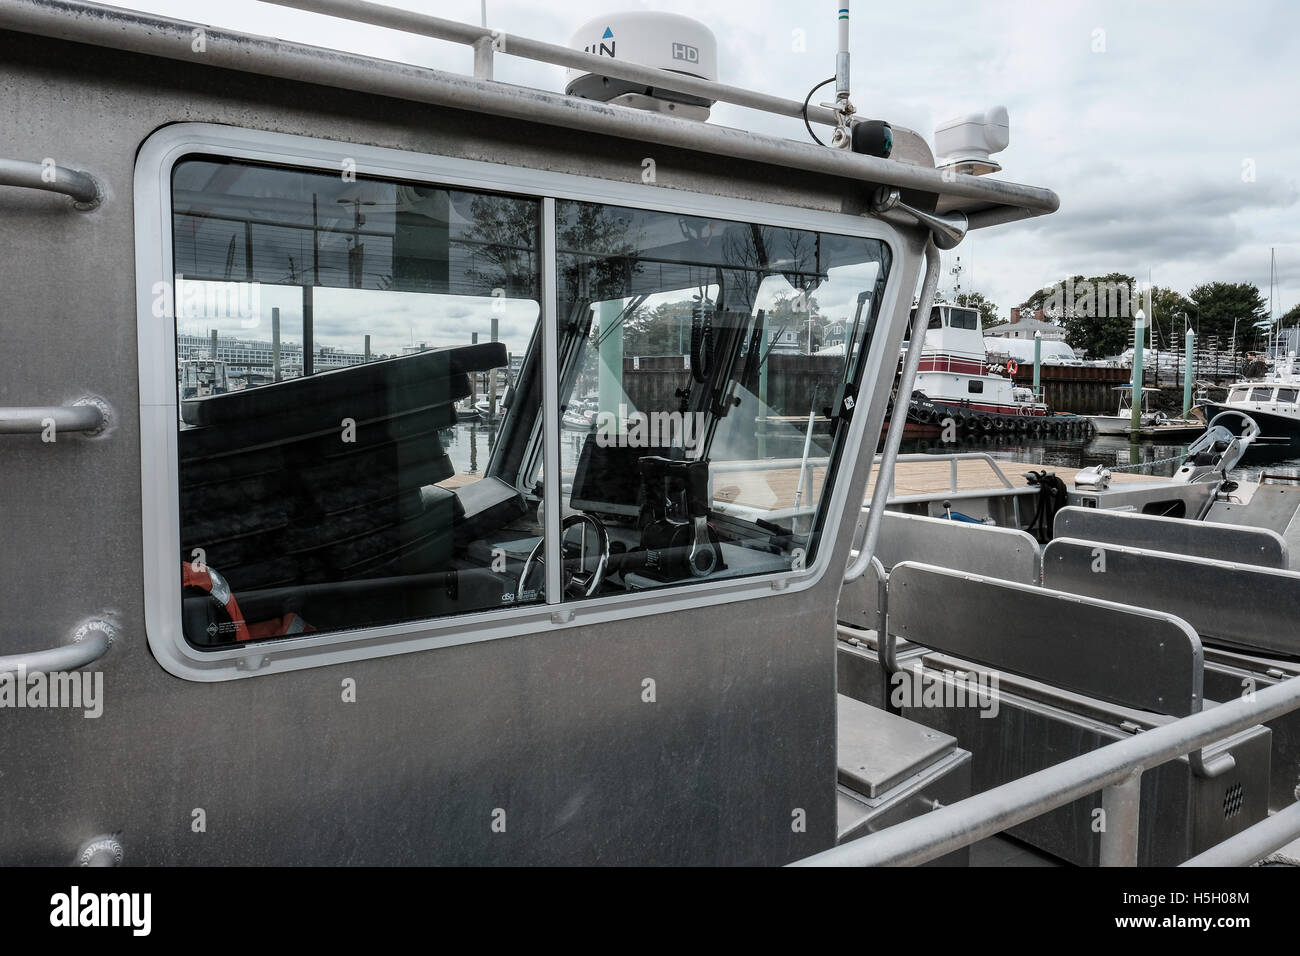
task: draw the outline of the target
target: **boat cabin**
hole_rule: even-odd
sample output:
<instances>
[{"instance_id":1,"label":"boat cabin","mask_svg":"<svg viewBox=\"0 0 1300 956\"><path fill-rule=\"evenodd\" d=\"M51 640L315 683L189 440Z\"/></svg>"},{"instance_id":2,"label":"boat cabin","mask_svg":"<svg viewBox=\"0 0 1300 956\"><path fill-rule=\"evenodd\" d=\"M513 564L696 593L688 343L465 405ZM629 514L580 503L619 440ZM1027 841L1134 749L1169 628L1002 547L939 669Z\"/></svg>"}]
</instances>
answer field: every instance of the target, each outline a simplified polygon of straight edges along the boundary
<instances>
[{"instance_id":1,"label":"boat cabin","mask_svg":"<svg viewBox=\"0 0 1300 956\"><path fill-rule=\"evenodd\" d=\"M24 767L0 810L0 861L62 865L111 833L129 863L776 864L804 857L836 842L836 605L914 291L940 261L931 238L1054 211L1050 190L940 170L921 136L896 126L887 146L833 149L491 80L492 49L479 44L474 78L67 0L14 0L0 6L0 71L6 90L0 204L11 337L24 344L4 365L8 430L3 487L9 546L0 557L0 656L7 671L101 674L103 714L33 709L6 713L0 763ZM201 339L242 342L247 375L227 388L190 386L205 358L177 346ZM983 361L977 316L947 308L940 332ZM824 354L779 345L811 325L843 332ZM704 90L796 116L801 104L707 85ZM425 30L464 40L464 26L413 13ZM614 73L634 67L566 50Z\"/></svg>"},{"instance_id":2,"label":"boat cabin","mask_svg":"<svg viewBox=\"0 0 1300 956\"><path fill-rule=\"evenodd\" d=\"M1254 410L1300 411L1300 387L1293 385L1279 385L1275 383L1261 382L1263 383L1243 383L1232 386L1225 401L1225 405Z\"/></svg>"},{"instance_id":3,"label":"boat cabin","mask_svg":"<svg viewBox=\"0 0 1300 956\"><path fill-rule=\"evenodd\" d=\"M978 310L943 304L932 306L924 338L921 371L938 371L982 375L985 369L985 345L981 329L981 320Z\"/></svg>"}]
</instances>

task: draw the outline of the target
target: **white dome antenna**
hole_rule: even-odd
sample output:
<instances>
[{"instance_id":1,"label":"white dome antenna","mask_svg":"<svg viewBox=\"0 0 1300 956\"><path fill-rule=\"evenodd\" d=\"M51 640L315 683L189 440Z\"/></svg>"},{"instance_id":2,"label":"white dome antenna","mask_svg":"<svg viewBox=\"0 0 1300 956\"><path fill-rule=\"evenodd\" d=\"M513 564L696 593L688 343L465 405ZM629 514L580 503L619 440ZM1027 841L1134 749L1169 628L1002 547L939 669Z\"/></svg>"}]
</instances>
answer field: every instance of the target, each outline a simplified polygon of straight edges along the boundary
<instances>
[{"instance_id":1,"label":"white dome antenna","mask_svg":"<svg viewBox=\"0 0 1300 956\"><path fill-rule=\"evenodd\" d=\"M990 156L1005 149L1009 144L1009 119L1006 107L996 106L982 112L971 113L946 121L935 128L935 140L936 168L974 175L981 175L1000 171L1002 167Z\"/></svg>"},{"instance_id":2,"label":"white dome antenna","mask_svg":"<svg viewBox=\"0 0 1300 956\"><path fill-rule=\"evenodd\" d=\"M634 12L606 16L588 21L575 31L568 45L588 53L674 72L709 81L717 81L717 42L713 34L705 25L685 16L653 12ZM714 101L698 97L569 68L567 72L566 94L698 120L707 120Z\"/></svg>"}]
</instances>

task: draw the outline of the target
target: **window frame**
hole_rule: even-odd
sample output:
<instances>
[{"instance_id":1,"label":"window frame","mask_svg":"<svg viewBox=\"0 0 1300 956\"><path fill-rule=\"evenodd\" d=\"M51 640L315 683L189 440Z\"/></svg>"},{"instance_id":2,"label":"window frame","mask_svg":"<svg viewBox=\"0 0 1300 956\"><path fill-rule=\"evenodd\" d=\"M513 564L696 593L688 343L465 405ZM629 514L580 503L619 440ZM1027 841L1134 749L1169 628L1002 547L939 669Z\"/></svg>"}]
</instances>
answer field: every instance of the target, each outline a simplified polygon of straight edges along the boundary
<instances>
[{"instance_id":1,"label":"window frame","mask_svg":"<svg viewBox=\"0 0 1300 956\"><path fill-rule=\"evenodd\" d=\"M176 558L180 536L175 323L168 310L155 314L159 295L169 295L173 278L171 170L179 161L194 155L220 156L284 168L301 167L342 172L344 161L360 176L516 195L541 201L543 456L558 470L558 354L555 202L570 199L879 240L890 249L891 268L880 303L881 320L864 362L860 393L872 395L889 366L882 352L906 270L905 243L895 228L881 220L654 186L635 181L625 182L217 124L179 123L156 130L141 146L134 169L137 315L140 400L140 449L146 639L157 661L168 672L184 679L212 682L322 666L502 638L563 631L570 628L803 591L817 585L830 570L829 541L806 567L745 577L694 580L645 591L564 604L557 588L548 587L548 603L301 636L210 651L196 649L182 636L180 565ZM848 474L858 465L867 414L850 419L822 529L839 528L847 503ZM559 576L559 484L545 483L547 572Z\"/></svg>"}]
</instances>

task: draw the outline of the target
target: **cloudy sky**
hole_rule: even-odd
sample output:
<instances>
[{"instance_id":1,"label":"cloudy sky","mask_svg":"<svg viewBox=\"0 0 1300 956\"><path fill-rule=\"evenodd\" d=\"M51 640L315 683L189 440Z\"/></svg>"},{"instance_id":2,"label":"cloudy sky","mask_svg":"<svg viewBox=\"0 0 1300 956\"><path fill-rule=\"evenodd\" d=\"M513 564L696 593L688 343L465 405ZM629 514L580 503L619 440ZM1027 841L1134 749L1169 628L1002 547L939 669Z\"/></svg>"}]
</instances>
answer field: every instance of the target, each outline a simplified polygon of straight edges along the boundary
<instances>
[{"instance_id":1,"label":"cloudy sky","mask_svg":"<svg viewBox=\"0 0 1300 956\"><path fill-rule=\"evenodd\" d=\"M1050 187L1061 196L1061 212L1045 219L974 232L944 263L961 255L963 288L983 291L1005 311L1037 288L1068 274L1127 273L1187 292L1197 283L1214 280L1254 282L1268 295L1270 247L1277 248L1277 315L1300 302L1300 112L1296 99L1300 41L1300 3L1257 0L1078 2L936 0L926 5L859 1L852 20L853 90L859 112L920 131L930 142L936 121L994 104L1005 104L1011 116L1011 146L999 156L1007 179ZM604 13L640 8L685 13L707 23L719 39L721 81L798 99L833 71L836 4L762 0L567 0L565 4L488 0L488 25L561 44L581 22ZM463 72L470 71L470 53L461 47L246 0L130 0L116 4L203 23ZM721 105L711 121L804 140L801 123ZM562 90L562 69L499 56L497 79ZM392 4L477 24L481 0L393 0ZM806 35L806 50L796 50L795 31Z\"/></svg>"}]
</instances>

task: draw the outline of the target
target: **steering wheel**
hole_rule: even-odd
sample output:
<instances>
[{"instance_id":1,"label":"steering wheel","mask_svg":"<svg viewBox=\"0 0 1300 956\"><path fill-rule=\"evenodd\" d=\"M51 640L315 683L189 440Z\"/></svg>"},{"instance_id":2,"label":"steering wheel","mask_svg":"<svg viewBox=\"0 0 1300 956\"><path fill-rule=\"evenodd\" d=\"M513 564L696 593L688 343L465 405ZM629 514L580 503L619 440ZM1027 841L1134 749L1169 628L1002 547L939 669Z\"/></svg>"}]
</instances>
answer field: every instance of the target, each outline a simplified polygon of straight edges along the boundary
<instances>
[{"instance_id":1,"label":"steering wheel","mask_svg":"<svg viewBox=\"0 0 1300 956\"><path fill-rule=\"evenodd\" d=\"M565 533L580 524L589 524L596 535L599 548L599 553L595 567L589 571L585 571L585 550L582 557L584 568L570 572L568 580L564 580L565 569L561 563L562 589L573 597L590 597L595 594L603 580L611 552L609 535L604 525L596 516L580 512L564 516L561 529L561 551ZM535 564L544 568L545 564L542 556L545 545L544 536L531 551L523 566L516 592L522 593ZM544 586L538 592L544 593Z\"/></svg>"}]
</instances>

